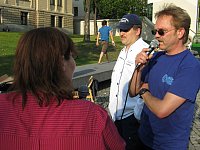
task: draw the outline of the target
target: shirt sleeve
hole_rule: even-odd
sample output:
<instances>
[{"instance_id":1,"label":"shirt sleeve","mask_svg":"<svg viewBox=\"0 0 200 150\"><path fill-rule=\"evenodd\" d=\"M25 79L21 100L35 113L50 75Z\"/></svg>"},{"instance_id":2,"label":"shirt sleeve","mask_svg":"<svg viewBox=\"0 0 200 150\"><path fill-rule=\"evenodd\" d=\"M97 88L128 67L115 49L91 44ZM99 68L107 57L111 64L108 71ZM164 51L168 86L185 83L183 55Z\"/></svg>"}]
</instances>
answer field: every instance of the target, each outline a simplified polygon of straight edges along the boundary
<instances>
[{"instance_id":1,"label":"shirt sleeve","mask_svg":"<svg viewBox=\"0 0 200 150\"><path fill-rule=\"evenodd\" d=\"M112 29L113 28L109 27L109 31L112 31Z\"/></svg>"},{"instance_id":2,"label":"shirt sleeve","mask_svg":"<svg viewBox=\"0 0 200 150\"><path fill-rule=\"evenodd\" d=\"M122 139L117 130L117 129L112 121L108 116L106 122L105 127L102 134L103 134L105 144L107 149L114 150L125 150L125 145L126 145L124 140Z\"/></svg>"},{"instance_id":3,"label":"shirt sleeve","mask_svg":"<svg viewBox=\"0 0 200 150\"><path fill-rule=\"evenodd\" d=\"M177 74L176 78L174 80L172 85L169 90L169 92L170 92L181 97L189 100L193 102L194 102L196 98L196 94L199 90L200 82L199 76L200 78L200 66L198 65L194 66L190 66L182 68L181 68Z\"/></svg>"}]
</instances>

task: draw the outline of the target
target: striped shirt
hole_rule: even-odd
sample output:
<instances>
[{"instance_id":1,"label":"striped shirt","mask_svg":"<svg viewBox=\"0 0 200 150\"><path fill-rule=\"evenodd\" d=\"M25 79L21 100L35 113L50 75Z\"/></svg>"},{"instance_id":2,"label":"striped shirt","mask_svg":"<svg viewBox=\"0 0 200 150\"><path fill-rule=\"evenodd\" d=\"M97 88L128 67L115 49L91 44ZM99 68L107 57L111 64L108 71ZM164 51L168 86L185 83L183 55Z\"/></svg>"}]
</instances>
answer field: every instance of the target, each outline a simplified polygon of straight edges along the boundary
<instances>
[{"instance_id":1,"label":"striped shirt","mask_svg":"<svg viewBox=\"0 0 200 150\"><path fill-rule=\"evenodd\" d=\"M24 110L22 110L22 99L20 95L16 95L15 91L7 94L0 94L0 150L90 150L104 150L108 149L113 150L121 150L125 149L125 144L119 135L117 130L115 126L104 109L97 105L88 101L82 100L64 100L59 107L55 102L51 104L47 107L41 107L36 103L36 98L29 93L27 95L27 102L26 106ZM12 99L15 94L15 101L13 105Z\"/></svg>"}]
</instances>

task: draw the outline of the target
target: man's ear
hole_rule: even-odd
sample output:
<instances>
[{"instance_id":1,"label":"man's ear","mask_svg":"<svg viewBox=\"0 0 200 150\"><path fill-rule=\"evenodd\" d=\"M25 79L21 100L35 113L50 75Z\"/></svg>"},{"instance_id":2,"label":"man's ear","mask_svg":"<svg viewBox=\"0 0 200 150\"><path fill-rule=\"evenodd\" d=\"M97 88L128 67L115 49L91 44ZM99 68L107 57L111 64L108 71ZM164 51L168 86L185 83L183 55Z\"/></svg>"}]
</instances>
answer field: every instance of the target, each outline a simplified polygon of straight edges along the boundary
<instances>
[{"instance_id":1,"label":"man's ear","mask_svg":"<svg viewBox=\"0 0 200 150\"><path fill-rule=\"evenodd\" d=\"M179 39L183 38L183 37L185 33L185 29L183 28L181 28L177 30L177 34Z\"/></svg>"},{"instance_id":2,"label":"man's ear","mask_svg":"<svg viewBox=\"0 0 200 150\"><path fill-rule=\"evenodd\" d=\"M142 31L141 28L137 28L136 36L137 34L139 36L140 35Z\"/></svg>"}]
</instances>

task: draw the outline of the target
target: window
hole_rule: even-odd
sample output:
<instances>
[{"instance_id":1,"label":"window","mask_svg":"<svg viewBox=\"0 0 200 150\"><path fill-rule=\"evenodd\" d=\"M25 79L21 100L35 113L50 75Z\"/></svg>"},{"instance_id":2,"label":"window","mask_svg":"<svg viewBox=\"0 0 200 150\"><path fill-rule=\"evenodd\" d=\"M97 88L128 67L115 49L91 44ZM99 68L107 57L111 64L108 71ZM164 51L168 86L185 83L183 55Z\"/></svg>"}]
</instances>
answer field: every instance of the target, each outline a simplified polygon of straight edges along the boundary
<instances>
[{"instance_id":1,"label":"window","mask_svg":"<svg viewBox=\"0 0 200 150\"><path fill-rule=\"evenodd\" d=\"M74 16L78 16L78 7L74 7Z\"/></svg>"},{"instance_id":2,"label":"window","mask_svg":"<svg viewBox=\"0 0 200 150\"><path fill-rule=\"evenodd\" d=\"M62 28L62 21L63 17L59 16L58 19L58 27Z\"/></svg>"},{"instance_id":3,"label":"window","mask_svg":"<svg viewBox=\"0 0 200 150\"><path fill-rule=\"evenodd\" d=\"M62 0L58 0L57 2L59 3L56 5L61 6L62 6Z\"/></svg>"},{"instance_id":4,"label":"window","mask_svg":"<svg viewBox=\"0 0 200 150\"><path fill-rule=\"evenodd\" d=\"M55 16L53 15L51 15L51 27L55 27Z\"/></svg>"},{"instance_id":5,"label":"window","mask_svg":"<svg viewBox=\"0 0 200 150\"><path fill-rule=\"evenodd\" d=\"M50 5L55 5L55 0L50 0Z\"/></svg>"},{"instance_id":6,"label":"window","mask_svg":"<svg viewBox=\"0 0 200 150\"><path fill-rule=\"evenodd\" d=\"M27 23L28 17L27 19L28 15L28 12L21 12L21 24L23 25L27 25Z\"/></svg>"}]
</instances>

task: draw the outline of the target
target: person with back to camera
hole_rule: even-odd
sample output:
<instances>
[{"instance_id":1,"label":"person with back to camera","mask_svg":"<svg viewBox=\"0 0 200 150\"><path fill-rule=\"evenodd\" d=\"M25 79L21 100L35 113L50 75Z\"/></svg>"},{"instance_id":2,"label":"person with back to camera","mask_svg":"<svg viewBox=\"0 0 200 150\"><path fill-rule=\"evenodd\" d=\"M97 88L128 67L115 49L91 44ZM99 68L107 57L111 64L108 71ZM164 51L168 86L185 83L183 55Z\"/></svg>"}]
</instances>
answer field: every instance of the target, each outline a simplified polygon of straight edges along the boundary
<instances>
[{"instance_id":1,"label":"person with back to camera","mask_svg":"<svg viewBox=\"0 0 200 150\"><path fill-rule=\"evenodd\" d=\"M191 18L185 10L172 4L169 4L155 14L156 19L155 28L152 32L157 40L159 41L159 49L165 50L154 53L152 58L147 56L146 51L149 49L145 49L136 56L136 64L141 64L133 76L130 86L129 94L132 96L139 94L143 99L145 104L141 116L141 124L139 130L139 137L144 145L144 149L165 150L186 150L188 146L191 126L193 118L196 97L200 87L200 63L191 53L186 47L185 44L187 42L191 20Z\"/></svg>"},{"instance_id":2,"label":"person with back to camera","mask_svg":"<svg viewBox=\"0 0 200 150\"><path fill-rule=\"evenodd\" d=\"M119 132L126 142L126 149L129 150L135 149L139 149L139 141L137 133L139 126L140 113L143 107L143 101L140 100L139 96L133 97L127 96L128 92L128 85L134 71L135 65L135 58L138 53L144 48L148 47L148 44L142 40L141 36L142 30L142 23L140 19L137 15L133 14L128 14L123 16L119 23L118 27L120 30L120 35L122 44L124 44L124 48L121 51L112 72L110 92L109 103L109 110L113 120Z\"/></svg>"},{"instance_id":3,"label":"person with back to camera","mask_svg":"<svg viewBox=\"0 0 200 150\"><path fill-rule=\"evenodd\" d=\"M0 94L0 149L4 150L86 150L92 149L99 150L121 150L125 149L125 143L118 133L116 127L103 108L89 101L79 100L73 100L72 90L73 92L72 79L76 64L73 58L76 53L73 42L69 36L55 28L45 27L47 28L39 28L29 31L22 36L18 43L15 56L14 71L14 79L12 87L11 86L12 91L6 93Z\"/></svg>"},{"instance_id":4,"label":"person with back to camera","mask_svg":"<svg viewBox=\"0 0 200 150\"><path fill-rule=\"evenodd\" d=\"M108 62L109 62L108 53L107 54L107 49L109 45L109 34L112 41L112 45L115 46L115 44L113 36L112 29L108 26L107 25L107 21L105 20L103 21L102 22L102 27L99 29L96 40L97 40L96 42L96 46L99 46L99 38L101 38L101 41L102 49L99 57L98 64L101 64L101 62L103 55L105 55Z\"/></svg>"}]
</instances>

